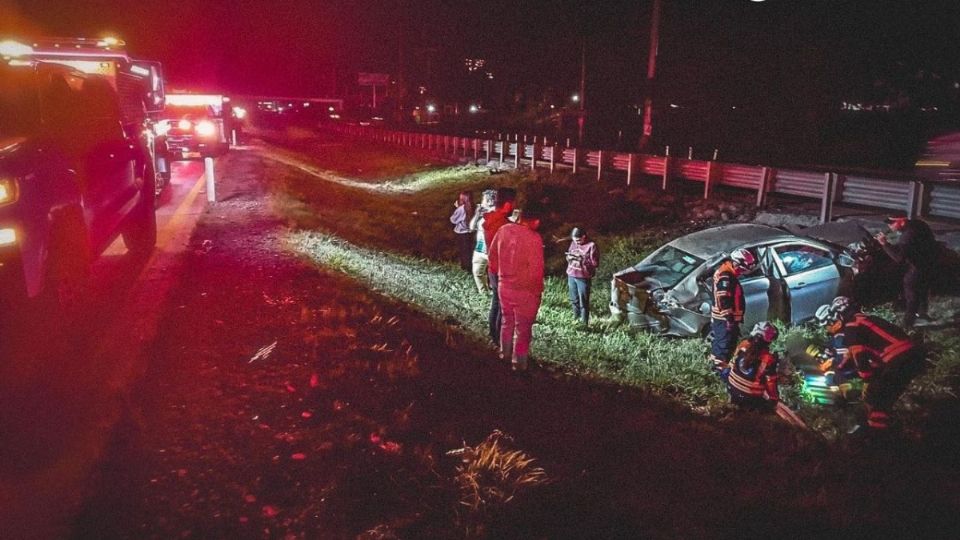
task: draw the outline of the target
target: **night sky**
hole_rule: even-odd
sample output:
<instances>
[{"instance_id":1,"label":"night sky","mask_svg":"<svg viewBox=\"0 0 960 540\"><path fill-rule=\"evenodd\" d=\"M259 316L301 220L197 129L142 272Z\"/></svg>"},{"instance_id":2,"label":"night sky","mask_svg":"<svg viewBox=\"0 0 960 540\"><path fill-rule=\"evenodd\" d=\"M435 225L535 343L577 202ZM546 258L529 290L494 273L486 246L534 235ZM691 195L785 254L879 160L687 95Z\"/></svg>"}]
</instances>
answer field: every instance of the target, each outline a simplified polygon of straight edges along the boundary
<instances>
[{"instance_id":1,"label":"night sky","mask_svg":"<svg viewBox=\"0 0 960 540\"><path fill-rule=\"evenodd\" d=\"M209 89L245 94L317 96L354 93L357 71L398 72L402 55L405 81L411 90L422 84L440 98L457 99L477 89L507 101L517 94L565 100L578 86L580 43L586 40L588 69L587 104L597 117L624 118L649 89L663 106L673 103L706 123L714 110L755 112L755 116L768 115L770 110L787 111L783 118L807 116L815 124L818 102L895 99L898 94L913 92L915 101L944 98L927 87L950 88L960 80L960 4L957 0L769 0L759 4L744 0L664 0L657 85L649 88L645 82L651 1L488 0L481 2L441 0L312 0L180 0L175 2L132 0L0 0L0 26L3 34L38 33L69 36L120 35L135 56L163 61L172 88ZM484 57L494 81L465 80L464 57ZM736 118L722 118L736 130Z\"/></svg>"}]
</instances>

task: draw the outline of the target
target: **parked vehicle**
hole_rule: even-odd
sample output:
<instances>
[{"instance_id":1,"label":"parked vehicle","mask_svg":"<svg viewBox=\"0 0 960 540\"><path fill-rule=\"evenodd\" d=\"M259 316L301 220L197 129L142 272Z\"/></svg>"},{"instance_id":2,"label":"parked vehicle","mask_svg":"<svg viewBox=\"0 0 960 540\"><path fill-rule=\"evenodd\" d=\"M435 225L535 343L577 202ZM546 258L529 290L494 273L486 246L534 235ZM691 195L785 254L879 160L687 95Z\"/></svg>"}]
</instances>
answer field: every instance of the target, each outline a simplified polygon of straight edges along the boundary
<instances>
[{"instance_id":1,"label":"parked vehicle","mask_svg":"<svg viewBox=\"0 0 960 540\"><path fill-rule=\"evenodd\" d=\"M226 107L224 96L218 95L183 94L166 94L166 105L155 130L158 137L158 145L162 158L168 162L222 156L229 148L229 143L224 114Z\"/></svg>"},{"instance_id":2,"label":"parked vehicle","mask_svg":"<svg viewBox=\"0 0 960 540\"><path fill-rule=\"evenodd\" d=\"M155 214L155 177L152 160L141 136L142 126L123 117L117 92L106 78L78 71L62 65L30 60L0 61L0 307L1 314L9 316L13 308L32 298L71 318L81 314L91 263L120 235L129 251L142 256L154 249L157 233Z\"/></svg>"},{"instance_id":3,"label":"parked vehicle","mask_svg":"<svg viewBox=\"0 0 960 540\"><path fill-rule=\"evenodd\" d=\"M11 56L14 62L34 61L61 64L81 72L102 77L106 80L117 94L119 105L126 129L131 133L135 130L139 131L144 146L154 162L153 170L157 176L155 183L158 196L170 178L169 171L157 158L153 126L164 105L165 92L162 66L159 62L134 59L127 54L124 41L114 38L93 39L81 38L37 38L29 41L29 45L13 41L6 41L1 44L10 55L0 52L0 56Z\"/></svg>"},{"instance_id":4,"label":"parked vehicle","mask_svg":"<svg viewBox=\"0 0 960 540\"><path fill-rule=\"evenodd\" d=\"M781 229L755 224L737 224L711 228L678 238L659 248L635 266L615 273L612 279L610 311L635 326L670 335L683 336L705 335L709 327L713 269L735 248L750 249L761 263L753 274L741 277L746 303L744 326L748 328L762 320L781 320L798 323L812 318L820 305L830 302L838 293L851 287L855 276L863 271L858 253L839 244L790 233Z\"/></svg>"}]
</instances>

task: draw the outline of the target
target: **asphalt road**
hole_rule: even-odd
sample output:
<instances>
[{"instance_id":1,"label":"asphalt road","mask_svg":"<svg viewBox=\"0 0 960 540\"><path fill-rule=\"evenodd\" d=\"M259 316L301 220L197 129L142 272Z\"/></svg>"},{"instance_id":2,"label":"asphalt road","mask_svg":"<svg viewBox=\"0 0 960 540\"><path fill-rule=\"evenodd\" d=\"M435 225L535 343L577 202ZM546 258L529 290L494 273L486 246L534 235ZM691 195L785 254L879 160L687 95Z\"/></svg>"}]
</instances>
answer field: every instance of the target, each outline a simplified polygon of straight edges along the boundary
<instances>
[{"instance_id":1,"label":"asphalt road","mask_svg":"<svg viewBox=\"0 0 960 540\"><path fill-rule=\"evenodd\" d=\"M83 485L100 457L114 425L120 420L133 382L146 368L140 349L152 339L160 313L157 307L180 276L179 268L192 231L205 206L203 166L198 162L175 163L171 187L164 192L158 212L158 246L146 262L128 256L120 239L110 246L92 269L94 290L86 319L76 331L68 353L43 352L46 329L34 328L20 358L4 360L0 389L0 538L46 538L63 536L70 515L83 499Z\"/></svg>"}]
</instances>

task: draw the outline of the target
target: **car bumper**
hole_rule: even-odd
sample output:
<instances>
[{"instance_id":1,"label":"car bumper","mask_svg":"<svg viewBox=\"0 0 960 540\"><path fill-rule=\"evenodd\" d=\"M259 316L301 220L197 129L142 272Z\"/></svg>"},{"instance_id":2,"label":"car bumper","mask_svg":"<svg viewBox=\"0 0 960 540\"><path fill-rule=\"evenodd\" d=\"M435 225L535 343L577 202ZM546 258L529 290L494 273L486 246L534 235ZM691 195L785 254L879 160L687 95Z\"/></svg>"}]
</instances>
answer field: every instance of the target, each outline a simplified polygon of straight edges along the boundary
<instances>
[{"instance_id":1,"label":"car bumper","mask_svg":"<svg viewBox=\"0 0 960 540\"><path fill-rule=\"evenodd\" d=\"M199 159L207 157L217 157L226 153L228 147L227 143L218 141L204 141L186 137L180 138L169 138L164 141L164 147L166 154L174 159L179 159L183 160L192 159Z\"/></svg>"},{"instance_id":2,"label":"car bumper","mask_svg":"<svg viewBox=\"0 0 960 540\"><path fill-rule=\"evenodd\" d=\"M611 314L616 318L636 328L672 336L689 337L700 335L710 322L709 316L678 306L673 308L661 309L653 300L647 290L614 277L611 286L611 300L609 306Z\"/></svg>"},{"instance_id":3,"label":"car bumper","mask_svg":"<svg viewBox=\"0 0 960 540\"><path fill-rule=\"evenodd\" d=\"M21 254L18 246L14 245L0 246L0 311L6 311L22 302L27 297Z\"/></svg>"}]
</instances>

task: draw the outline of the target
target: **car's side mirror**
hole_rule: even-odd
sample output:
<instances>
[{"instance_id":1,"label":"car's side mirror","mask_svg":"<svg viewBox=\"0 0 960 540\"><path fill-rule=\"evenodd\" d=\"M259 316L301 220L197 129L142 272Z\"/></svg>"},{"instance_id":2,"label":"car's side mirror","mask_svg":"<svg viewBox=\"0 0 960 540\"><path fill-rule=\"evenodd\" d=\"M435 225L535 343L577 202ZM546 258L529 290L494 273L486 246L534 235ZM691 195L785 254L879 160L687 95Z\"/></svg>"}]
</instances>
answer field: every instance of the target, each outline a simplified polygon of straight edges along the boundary
<instances>
[{"instance_id":1,"label":"car's side mirror","mask_svg":"<svg viewBox=\"0 0 960 540\"><path fill-rule=\"evenodd\" d=\"M836 261L839 266L846 268L851 268L855 265L856 261L850 256L845 254L841 254L837 257Z\"/></svg>"}]
</instances>

